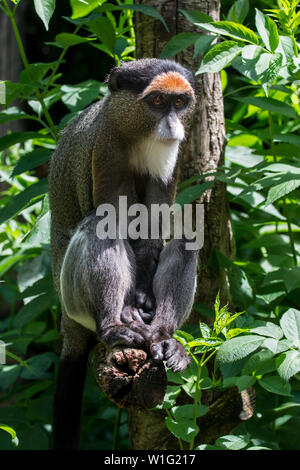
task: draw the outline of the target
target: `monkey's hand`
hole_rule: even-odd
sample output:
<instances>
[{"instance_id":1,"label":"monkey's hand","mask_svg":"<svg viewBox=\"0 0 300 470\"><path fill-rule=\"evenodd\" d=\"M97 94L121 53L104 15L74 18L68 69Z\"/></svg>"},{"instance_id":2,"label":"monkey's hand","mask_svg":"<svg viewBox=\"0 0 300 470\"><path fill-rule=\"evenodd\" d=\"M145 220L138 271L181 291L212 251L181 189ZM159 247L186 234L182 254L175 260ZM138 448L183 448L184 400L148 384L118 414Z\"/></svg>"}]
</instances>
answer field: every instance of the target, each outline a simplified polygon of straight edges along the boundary
<instances>
[{"instance_id":1,"label":"monkey's hand","mask_svg":"<svg viewBox=\"0 0 300 470\"><path fill-rule=\"evenodd\" d=\"M103 328L101 331L101 340L106 344L111 347L118 345L123 345L132 347L143 348L150 338L150 327L144 323L144 322L136 309L132 307L125 307L122 312L120 318L121 321Z\"/></svg>"},{"instance_id":2,"label":"monkey's hand","mask_svg":"<svg viewBox=\"0 0 300 470\"><path fill-rule=\"evenodd\" d=\"M146 292L146 290L137 288L136 291L135 298L136 296L136 306L139 311L142 310L143 312L150 313L153 317L153 312L155 308L155 300L154 296L152 292Z\"/></svg>"},{"instance_id":3,"label":"monkey's hand","mask_svg":"<svg viewBox=\"0 0 300 470\"><path fill-rule=\"evenodd\" d=\"M168 334L162 330L153 334L150 340L150 352L155 360L160 361L165 360L167 367L171 368L173 372L178 372L183 370L190 364L190 359L182 345Z\"/></svg>"}]
</instances>

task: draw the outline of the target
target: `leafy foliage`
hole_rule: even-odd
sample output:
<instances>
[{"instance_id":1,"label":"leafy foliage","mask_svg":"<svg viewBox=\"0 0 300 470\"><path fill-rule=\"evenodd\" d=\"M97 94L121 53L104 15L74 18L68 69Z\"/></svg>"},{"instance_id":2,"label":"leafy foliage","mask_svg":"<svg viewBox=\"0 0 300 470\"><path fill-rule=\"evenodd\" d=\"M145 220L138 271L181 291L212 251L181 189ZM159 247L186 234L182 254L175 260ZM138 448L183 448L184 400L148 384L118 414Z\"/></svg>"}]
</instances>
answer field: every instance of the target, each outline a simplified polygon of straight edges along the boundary
<instances>
[{"instance_id":1,"label":"leafy foliage","mask_svg":"<svg viewBox=\"0 0 300 470\"><path fill-rule=\"evenodd\" d=\"M197 74L222 71L225 104L227 143L224 166L214 173L196 175L179 187L178 199L184 204L186 195L190 195L188 201L198 198L197 187L217 181L226 182L230 202L232 222L237 249L236 259L232 261L216 250L211 255L210 266L217 266L227 273L233 302L244 314L234 319L233 327L209 328L200 324L201 338L188 337L179 332L178 337L192 356L199 362L204 355L215 354L215 368L212 373L210 386L220 391L235 386L241 391L254 385L257 395L257 409L253 418L237 428L234 436L224 436L211 445L199 445L198 450L243 449L299 449L299 444L291 436L291 426L299 427L299 333L298 324L300 312L299 293L299 150L299 64L297 38L298 1L279 1L277 9L250 12L248 0L231 1L227 17L219 23L194 12L181 12L199 31L199 39L205 30L213 41L202 54ZM194 306L203 315L212 315L205 305ZM179 387L195 397L195 386L186 387L184 383ZM179 439L192 443L191 437L180 434ZM215 323L221 310L217 298ZM176 35L171 41L176 49ZM199 382L199 397L202 388ZM197 383L195 370L193 379ZM219 369L221 376L215 375Z\"/></svg>"},{"instance_id":2,"label":"leafy foliage","mask_svg":"<svg viewBox=\"0 0 300 470\"><path fill-rule=\"evenodd\" d=\"M177 331L176 336L193 358L190 367L182 373L167 372L170 383L162 407L166 413L166 426L177 438L182 449L186 442L190 449L213 450L299 449L300 413L300 339L299 196L300 176L299 153L299 63L297 39L300 15L298 1L279 0L273 9L272 1L259 2L259 9L250 9L248 0L228 1L227 16L218 22L198 11L179 12L196 27L196 32L176 35L164 47L160 57L172 57L187 47L194 48L194 58L200 57L198 74L221 71L225 103L227 143L224 166L214 173L196 175L180 185L177 200L181 205L195 200L218 180L227 184L232 223L237 250L235 260L230 260L215 249L208 263L226 272L237 313L232 314L216 299L214 313L205 305L195 305L195 310L212 318L212 326L200 322L198 330ZM10 133L0 138L2 192L0 204L0 277L0 294L5 310L0 319L0 339L5 343L7 364L0 365L0 449L47 449L51 440L51 408L57 364L59 302L52 283L49 252L49 226L50 218L46 179L38 178L36 168L48 162L63 128L88 105L104 96L107 86L100 81L88 79L77 83L64 83L60 70L68 51L83 45L104 54L117 66L121 60L133 60L135 56L133 13L138 11L151 16L166 25L162 16L149 5L134 5L132 1L120 2L70 0L72 16L64 18L74 31L60 31L49 45L57 52L57 61L29 63L14 18L19 1L0 0L0 14L7 15L14 29L24 67L18 83L6 81L6 108L0 110L0 124L25 119L31 130ZM253 385L257 393L257 409L252 419L240 425L233 435L223 436L211 445L195 444L199 430L199 419L209 413L209 407L201 403L202 390L214 389L221 393L228 388L237 387L240 392ZM84 400L83 445L86 449L128 448L127 419L100 392L92 377L88 376ZM55 0L34 1L35 10L46 29L51 28L55 11ZM190 396L190 404L179 405L179 394ZM63 119L57 119L55 111L57 103L64 109ZM214 357L214 370L209 371L206 363ZM261 11L262 4L269 8Z\"/></svg>"}]
</instances>

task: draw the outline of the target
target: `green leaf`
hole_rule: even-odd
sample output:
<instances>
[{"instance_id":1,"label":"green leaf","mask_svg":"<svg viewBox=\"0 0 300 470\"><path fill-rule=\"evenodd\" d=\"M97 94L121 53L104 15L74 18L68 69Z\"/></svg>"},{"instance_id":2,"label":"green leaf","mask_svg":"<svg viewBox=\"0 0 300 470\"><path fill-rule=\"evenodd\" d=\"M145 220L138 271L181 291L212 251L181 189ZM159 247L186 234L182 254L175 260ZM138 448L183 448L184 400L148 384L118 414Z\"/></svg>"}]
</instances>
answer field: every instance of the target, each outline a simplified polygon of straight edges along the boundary
<instances>
[{"instance_id":1,"label":"green leaf","mask_svg":"<svg viewBox=\"0 0 300 470\"><path fill-rule=\"evenodd\" d=\"M249 328L232 328L234 329L230 329L226 334L226 339L228 340L233 338L239 335L248 331L249 331Z\"/></svg>"},{"instance_id":2,"label":"green leaf","mask_svg":"<svg viewBox=\"0 0 300 470\"><path fill-rule=\"evenodd\" d=\"M231 63L234 58L242 51L242 47L238 46L234 41L225 41L215 45L206 53L202 59L200 66L196 74L204 73L209 72L218 72Z\"/></svg>"},{"instance_id":3,"label":"green leaf","mask_svg":"<svg viewBox=\"0 0 300 470\"><path fill-rule=\"evenodd\" d=\"M265 166L265 171L277 172L279 173L284 172L288 172L295 173L298 175L300 175L300 167L296 166L296 164L294 165L290 165L282 163L275 163ZM289 149L290 149L290 147L286 147ZM291 152L293 150L290 150L290 154Z\"/></svg>"},{"instance_id":4,"label":"green leaf","mask_svg":"<svg viewBox=\"0 0 300 470\"><path fill-rule=\"evenodd\" d=\"M256 16L255 20L257 29L267 49L273 52L275 51L279 44L279 37L278 30L276 24L269 16L265 15L260 11L256 8Z\"/></svg>"},{"instance_id":5,"label":"green leaf","mask_svg":"<svg viewBox=\"0 0 300 470\"><path fill-rule=\"evenodd\" d=\"M208 15L199 11L200 10L192 10L188 11L180 9L178 10L184 15L187 20L193 24L206 23L206 22L209 23L213 22L213 19Z\"/></svg>"},{"instance_id":6,"label":"green leaf","mask_svg":"<svg viewBox=\"0 0 300 470\"><path fill-rule=\"evenodd\" d=\"M48 182L47 178L44 178L35 183L28 187L23 191L16 195L11 197L9 201L5 207L0 209L0 224L14 216L27 207L38 201L48 190Z\"/></svg>"},{"instance_id":7,"label":"green leaf","mask_svg":"<svg viewBox=\"0 0 300 470\"><path fill-rule=\"evenodd\" d=\"M208 346L213 347L218 346L223 343L223 342L224 341L219 338L207 338L203 339L201 338L192 341L188 343L189 347L202 346Z\"/></svg>"},{"instance_id":8,"label":"green leaf","mask_svg":"<svg viewBox=\"0 0 300 470\"><path fill-rule=\"evenodd\" d=\"M286 61L293 59L295 53L294 51L294 47L292 38L288 36L279 36L279 46L278 51L282 51L285 57Z\"/></svg>"},{"instance_id":9,"label":"green leaf","mask_svg":"<svg viewBox=\"0 0 300 470\"><path fill-rule=\"evenodd\" d=\"M190 419L192 420L194 416L194 405L192 404L186 404L188 405L184 405L173 407L171 410L173 416L174 416L175 420L181 421L181 419ZM209 411L209 407L205 405L201 404L200 403L197 407L197 417L199 417L203 416Z\"/></svg>"},{"instance_id":10,"label":"green leaf","mask_svg":"<svg viewBox=\"0 0 300 470\"><path fill-rule=\"evenodd\" d=\"M15 324L18 328L22 328L22 327L38 317L41 313L48 309L52 304L52 298L46 293L34 298L34 299L27 303L21 308L16 316Z\"/></svg>"},{"instance_id":11,"label":"green leaf","mask_svg":"<svg viewBox=\"0 0 300 470\"><path fill-rule=\"evenodd\" d=\"M98 99L102 90L103 83L94 80L88 80L75 85L64 85L61 87L62 95L62 101L68 108L72 112L78 111L83 109L94 101Z\"/></svg>"},{"instance_id":12,"label":"green leaf","mask_svg":"<svg viewBox=\"0 0 300 470\"><path fill-rule=\"evenodd\" d=\"M33 169L42 164L50 160L51 154L52 154L52 150L45 148L38 148L28 153L23 155L22 155L20 159L14 168L11 176L13 177L20 174Z\"/></svg>"},{"instance_id":13,"label":"green leaf","mask_svg":"<svg viewBox=\"0 0 300 470\"><path fill-rule=\"evenodd\" d=\"M34 379L45 376L43 375L49 368L52 364L58 361L57 355L50 351L50 352L43 353L38 355L34 356L27 361L27 363L30 369L24 368L21 373L21 377L24 379Z\"/></svg>"},{"instance_id":14,"label":"green leaf","mask_svg":"<svg viewBox=\"0 0 300 470\"><path fill-rule=\"evenodd\" d=\"M13 120L24 119L32 119L32 117L16 107L11 107L5 110L1 110L0 115L0 125Z\"/></svg>"},{"instance_id":15,"label":"green leaf","mask_svg":"<svg viewBox=\"0 0 300 470\"><path fill-rule=\"evenodd\" d=\"M228 20L239 23L243 23L243 22L247 15L249 10L249 1L247 0L238 0L234 2L234 3L231 7L228 13Z\"/></svg>"},{"instance_id":16,"label":"green leaf","mask_svg":"<svg viewBox=\"0 0 300 470\"><path fill-rule=\"evenodd\" d=\"M250 96L246 97L239 97L231 98L241 102L250 105L279 114L285 116L292 118L297 118L298 116L294 109L286 103L273 98L259 97Z\"/></svg>"},{"instance_id":17,"label":"green leaf","mask_svg":"<svg viewBox=\"0 0 300 470\"><path fill-rule=\"evenodd\" d=\"M182 389L192 398L194 399L196 391L196 382L188 382L183 385L182 384Z\"/></svg>"},{"instance_id":18,"label":"green leaf","mask_svg":"<svg viewBox=\"0 0 300 470\"><path fill-rule=\"evenodd\" d=\"M46 194L43 200L42 205L42 209L37 218L35 223L30 232L24 237L23 241L26 246L26 248L31 247L38 247L44 244L50 244L50 232L51 214L49 208L49 201L48 194Z\"/></svg>"},{"instance_id":19,"label":"green leaf","mask_svg":"<svg viewBox=\"0 0 300 470\"><path fill-rule=\"evenodd\" d=\"M22 83L25 84L40 83L49 70L55 65L55 62L52 62L48 63L36 63L30 64L21 72L19 80L21 84Z\"/></svg>"},{"instance_id":20,"label":"green leaf","mask_svg":"<svg viewBox=\"0 0 300 470\"><path fill-rule=\"evenodd\" d=\"M193 340L193 336L185 331L177 330L173 337L183 344L185 344L190 341Z\"/></svg>"},{"instance_id":21,"label":"green leaf","mask_svg":"<svg viewBox=\"0 0 300 470\"><path fill-rule=\"evenodd\" d=\"M183 206L195 200L199 197L214 184L214 181L210 181L204 183L191 186L182 191L177 195L176 199L176 203L181 204L179 205Z\"/></svg>"},{"instance_id":22,"label":"green leaf","mask_svg":"<svg viewBox=\"0 0 300 470\"><path fill-rule=\"evenodd\" d=\"M0 277L1 277L10 269L17 263L22 260L26 256L23 251L24 250L21 250L19 251L13 255L5 257L0 263Z\"/></svg>"},{"instance_id":23,"label":"green leaf","mask_svg":"<svg viewBox=\"0 0 300 470\"><path fill-rule=\"evenodd\" d=\"M273 186L268 192L268 194L266 202L266 206L273 203L287 194L294 190L300 186L300 177L299 179L295 179Z\"/></svg>"},{"instance_id":24,"label":"green leaf","mask_svg":"<svg viewBox=\"0 0 300 470\"><path fill-rule=\"evenodd\" d=\"M24 142L30 139L37 139L42 137L43 136L39 133L30 131L26 131L22 132L17 132L11 133L5 136L0 138L0 151L1 151L15 144Z\"/></svg>"},{"instance_id":25,"label":"green leaf","mask_svg":"<svg viewBox=\"0 0 300 470\"><path fill-rule=\"evenodd\" d=\"M283 380L287 381L294 375L300 371L300 352L298 351L292 350L294 351L288 351L280 355L276 360L277 370L280 376Z\"/></svg>"},{"instance_id":26,"label":"green leaf","mask_svg":"<svg viewBox=\"0 0 300 470\"><path fill-rule=\"evenodd\" d=\"M223 387L225 388L234 387L234 386L238 387L239 394L243 390L247 389L253 385L256 381L256 377L243 375L244 376L236 377L229 377L224 379L223 382Z\"/></svg>"},{"instance_id":27,"label":"green leaf","mask_svg":"<svg viewBox=\"0 0 300 470\"><path fill-rule=\"evenodd\" d=\"M11 435L12 442L17 446L18 446L19 441L17 437L16 431L12 428L4 424L1 424L0 422L0 429L6 432Z\"/></svg>"},{"instance_id":28,"label":"green leaf","mask_svg":"<svg viewBox=\"0 0 300 470\"><path fill-rule=\"evenodd\" d=\"M20 365L14 365L16 364L12 365L8 365L0 366L0 389L4 391L6 390L16 381L20 374L22 369Z\"/></svg>"},{"instance_id":29,"label":"green leaf","mask_svg":"<svg viewBox=\"0 0 300 470\"><path fill-rule=\"evenodd\" d=\"M231 435L223 436L217 439L215 443L216 446L222 449L231 450L239 450L245 448L250 442L250 434L246 434L248 435Z\"/></svg>"},{"instance_id":30,"label":"green leaf","mask_svg":"<svg viewBox=\"0 0 300 470\"><path fill-rule=\"evenodd\" d=\"M199 38L199 34L195 33L181 33L179 34L174 36L166 43L161 52L159 56L159 58L165 58L172 57L188 47L194 44Z\"/></svg>"},{"instance_id":31,"label":"green leaf","mask_svg":"<svg viewBox=\"0 0 300 470\"><path fill-rule=\"evenodd\" d=\"M54 287L53 289L52 275L51 275L39 279L20 293L17 298L20 299L24 299L30 297L35 296L51 291L53 291Z\"/></svg>"},{"instance_id":32,"label":"green leaf","mask_svg":"<svg viewBox=\"0 0 300 470\"><path fill-rule=\"evenodd\" d=\"M252 355L243 366L242 373L244 375L253 375L257 376L262 375L272 372L276 370L274 355L270 350L263 349L263 350L257 352Z\"/></svg>"},{"instance_id":33,"label":"green leaf","mask_svg":"<svg viewBox=\"0 0 300 470\"><path fill-rule=\"evenodd\" d=\"M188 383L194 384L196 380L197 374L197 366L195 362L193 361L191 361L191 362L187 368L184 371L180 372L180 377L186 382L190 382Z\"/></svg>"},{"instance_id":34,"label":"green leaf","mask_svg":"<svg viewBox=\"0 0 300 470\"><path fill-rule=\"evenodd\" d=\"M290 384L284 381L280 376L276 375L277 376L266 376L260 379L258 382L263 388L269 392L280 395L287 396L291 396L291 388Z\"/></svg>"},{"instance_id":35,"label":"green leaf","mask_svg":"<svg viewBox=\"0 0 300 470\"><path fill-rule=\"evenodd\" d=\"M223 363L234 362L243 358L247 356L253 352L261 346L264 340L265 339L257 335L249 335L247 336L240 336L227 341L222 344L219 349L217 353L216 358L219 363Z\"/></svg>"},{"instance_id":36,"label":"green leaf","mask_svg":"<svg viewBox=\"0 0 300 470\"><path fill-rule=\"evenodd\" d=\"M114 54L115 50L116 36L114 28L111 22L108 18L104 17L98 17L88 22L88 27L92 33L96 35L108 48Z\"/></svg>"},{"instance_id":37,"label":"green leaf","mask_svg":"<svg viewBox=\"0 0 300 470\"><path fill-rule=\"evenodd\" d=\"M55 39L57 43L64 47L67 47L83 43L89 43L91 42L88 38L82 37L78 35L70 33L61 33L57 35L56 35Z\"/></svg>"},{"instance_id":38,"label":"green leaf","mask_svg":"<svg viewBox=\"0 0 300 470\"><path fill-rule=\"evenodd\" d=\"M75 19L84 17L86 16L99 6L101 2L98 0L90 0L86 1L78 0L70 0L70 2L72 10L72 14L71 18Z\"/></svg>"},{"instance_id":39,"label":"green leaf","mask_svg":"<svg viewBox=\"0 0 300 470\"><path fill-rule=\"evenodd\" d=\"M193 58L196 58L199 54L203 54L207 51L209 47L212 42L216 37L215 35L201 34L197 34L198 38L194 46L194 53Z\"/></svg>"},{"instance_id":40,"label":"green leaf","mask_svg":"<svg viewBox=\"0 0 300 470\"><path fill-rule=\"evenodd\" d=\"M212 23L200 23L195 25L199 27L208 31L226 36L243 41L247 43L258 45L258 40L256 34L250 29L238 23L227 21L219 21Z\"/></svg>"},{"instance_id":41,"label":"green leaf","mask_svg":"<svg viewBox=\"0 0 300 470\"><path fill-rule=\"evenodd\" d=\"M148 16L150 16L162 22L162 23L167 31L169 31L169 29L163 17L157 9L149 5L141 4L127 4L123 5L118 5L117 9L127 10L131 10L135 11L140 12ZM104 8L105 10L105 6L104 4Z\"/></svg>"},{"instance_id":42,"label":"green leaf","mask_svg":"<svg viewBox=\"0 0 300 470\"><path fill-rule=\"evenodd\" d=\"M294 340L300 340L300 311L299 311L295 309L291 308L286 312L285 312L280 321L280 324L283 331L287 339Z\"/></svg>"},{"instance_id":43,"label":"green leaf","mask_svg":"<svg viewBox=\"0 0 300 470\"><path fill-rule=\"evenodd\" d=\"M203 338L209 338L211 335L212 331L210 327L206 324L202 322L199 323L199 329L200 327L201 334Z\"/></svg>"},{"instance_id":44,"label":"green leaf","mask_svg":"<svg viewBox=\"0 0 300 470\"><path fill-rule=\"evenodd\" d=\"M223 450L225 449L209 444L203 444L198 446L194 449L197 450L205 450L210 451Z\"/></svg>"},{"instance_id":45,"label":"green leaf","mask_svg":"<svg viewBox=\"0 0 300 470\"><path fill-rule=\"evenodd\" d=\"M283 58L282 54L278 53L274 54L268 53L262 53L257 61L255 65L255 70L260 80L264 83L272 84L279 73L281 69Z\"/></svg>"},{"instance_id":46,"label":"green leaf","mask_svg":"<svg viewBox=\"0 0 300 470\"><path fill-rule=\"evenodd\" d=\"M199 431L199 427L193 421L181 418L179 422L176 421L169 417L165 418L165 423L170 432L176 437L181 439L187 442L191 442L193 438L195 438L197 435Z\"/></svg>"},{"instance_id":47,"label":"green leaf","mask_svg":"<svg viewBox=\"0 0 300 470\"><path fill-rule=\"evenodd\" d=\"M37 343L46 343L48 344L49 342L56 341L60 338L60 334L57 330L53 329L51 330L50 330L45 333L39 338L34 341Z\"/></svg>"},{"instance_id":48,"label":"green leaf","mask_svg":"<svg viewBox=\"0 0 300 470\"><path fill-rule=\"evenodd\" d=\"M180 375L177 373L172 372L171 368L166 371L167 375L168 383L170 382L173 383L180 384L180 385L184 383L183 379L181 379Z\"/></svg>"},{"instance_id":49,"label":"green leaf","mask_svg":"<svg viewBox=\"0 0 300 470\"><path fill-rule=\"evenodd\" d=\"M16 399L17 402L22 402L22 400L30 398L40 392L48 388L52 385L52 381L48 380L44 380L46 381L39 381L33 385L31 386L27 386L23 392L19 393Z\"/></svg>"},{"instance_id":50,"label":"green leaf","mask_svg":"<svg viewBox=\"0 0 300 470\"><path fill-rule=\"evenodd\" d=\"M279 340L283 337L283 333L280 327L271 322L264 322L266 323L262 326L256 327L251 329L251 333L252 333L273 338Z\"/></svg>"},{"instance_id":51,"label":"green leaf","mask_svg":"<svg viewBox=\"0 0 300 470\"><path fill-rule=\"evenodd\" d=\"M55 0L34 0L34 4L35 10L37 14L40 18L44 24L46 30L48 30L49 26L49 22L52 16L55 9Z\"/></svg>"},{"instance_id":52,"label":"green leaf","mask_svg":"<svg viewBox=\"0 0 300 470\"><path fill-rule=\"evenodd\" d=\"M175 405L177 397L179 394L181 390L181 389L179 386L175 385L168 385L167 388L166 395L165 393L164 401L162 405L162 408L169 408Z\"/></svg>"},{"instance_id":53,"label":"green leaf","mask_svg":"<svg viewBox=\"0 0 300 470\"><path fill-rule=\"evenodd\" d=\"M262 446L252 446L250 447L249 447L245 450L272 450L271 448Z\"/></svg>"}]
</instances>

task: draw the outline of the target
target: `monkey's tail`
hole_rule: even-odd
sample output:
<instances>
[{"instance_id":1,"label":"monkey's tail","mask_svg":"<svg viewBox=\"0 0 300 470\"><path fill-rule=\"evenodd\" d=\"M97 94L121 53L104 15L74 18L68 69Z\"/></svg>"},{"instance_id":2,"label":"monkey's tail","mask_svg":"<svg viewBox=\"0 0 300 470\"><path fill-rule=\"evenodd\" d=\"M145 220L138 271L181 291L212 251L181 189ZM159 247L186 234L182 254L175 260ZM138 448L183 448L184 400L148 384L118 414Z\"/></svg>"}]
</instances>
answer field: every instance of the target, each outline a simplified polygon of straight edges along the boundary
<instances>
[{"instance_id":1,"label":"monkey's tail","mask_svg":"<svg viewBox=\"0 0 300 470\"><path fill-rule=\"evenodd\" d=\"M61 358L59 365L54 400L53 427L53 450L75 450L79 448L80 440L80 435L81 413L83 391L87 368L88 350L86 353L77 358Z\"/></svg>"}]
</instances>

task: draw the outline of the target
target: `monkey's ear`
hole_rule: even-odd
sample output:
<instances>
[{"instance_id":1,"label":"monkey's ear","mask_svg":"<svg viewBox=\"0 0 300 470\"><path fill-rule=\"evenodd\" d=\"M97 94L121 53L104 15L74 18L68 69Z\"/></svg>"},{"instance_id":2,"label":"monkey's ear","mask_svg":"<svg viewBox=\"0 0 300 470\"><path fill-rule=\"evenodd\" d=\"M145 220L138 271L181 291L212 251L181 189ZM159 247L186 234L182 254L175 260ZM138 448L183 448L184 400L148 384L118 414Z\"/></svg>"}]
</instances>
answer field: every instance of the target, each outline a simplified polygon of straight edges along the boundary
<instances>
[{"instance_id":1,"label":"monkey's ear","mask_svg":"<svg viewBox=\"0 0 300 470\"><path fill-rule=\"evenodd\" d=\"M120 69L120 67L114 67L108 77L106 81L107 81L109 90L112 92L116 91L119 89L118 76Z\"/></svg>"}]
</instances>

